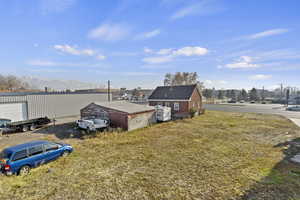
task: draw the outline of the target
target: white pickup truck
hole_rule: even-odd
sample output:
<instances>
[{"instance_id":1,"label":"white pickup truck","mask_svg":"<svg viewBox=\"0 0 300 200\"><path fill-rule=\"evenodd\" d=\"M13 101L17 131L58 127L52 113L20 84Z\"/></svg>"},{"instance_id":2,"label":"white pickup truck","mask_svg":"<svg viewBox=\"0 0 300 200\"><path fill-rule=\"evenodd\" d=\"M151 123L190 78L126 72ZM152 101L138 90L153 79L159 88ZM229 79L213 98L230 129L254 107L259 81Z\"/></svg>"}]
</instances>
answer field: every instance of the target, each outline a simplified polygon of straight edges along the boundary
<instances>
[{"instance_id":1,"label":"white pickup truck","mask_svg":"<svg viewBox=\"0 0 300 200\"><path fill-rule=\"evenodd\" d=\"M76 123L78 127L78 128L83 129L88 131L92 131L103 130L109 127L109 120L99 119L80 119L82 120L77 120Z\"/></svg>"}]
</instances>

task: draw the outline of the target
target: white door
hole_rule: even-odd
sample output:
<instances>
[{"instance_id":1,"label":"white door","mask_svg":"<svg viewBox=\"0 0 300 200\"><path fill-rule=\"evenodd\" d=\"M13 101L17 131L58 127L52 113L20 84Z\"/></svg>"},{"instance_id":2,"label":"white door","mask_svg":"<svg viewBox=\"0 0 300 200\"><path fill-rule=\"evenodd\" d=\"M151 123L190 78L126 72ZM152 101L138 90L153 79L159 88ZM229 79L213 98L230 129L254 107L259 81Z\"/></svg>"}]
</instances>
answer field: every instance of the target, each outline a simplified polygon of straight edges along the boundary
<instances>
[{"instance_id":1,"label":"white door","mask_svg":"<svg viewBox=\"0 0 300 200\"><path fill-rule=\"evenodd\" d=\"M27 120L27 108L26 103L3 103L5 104L0 104L0 118L3 118L12 120L14 123L14 121L18 121Z\"/></svg>"}]
</instances>

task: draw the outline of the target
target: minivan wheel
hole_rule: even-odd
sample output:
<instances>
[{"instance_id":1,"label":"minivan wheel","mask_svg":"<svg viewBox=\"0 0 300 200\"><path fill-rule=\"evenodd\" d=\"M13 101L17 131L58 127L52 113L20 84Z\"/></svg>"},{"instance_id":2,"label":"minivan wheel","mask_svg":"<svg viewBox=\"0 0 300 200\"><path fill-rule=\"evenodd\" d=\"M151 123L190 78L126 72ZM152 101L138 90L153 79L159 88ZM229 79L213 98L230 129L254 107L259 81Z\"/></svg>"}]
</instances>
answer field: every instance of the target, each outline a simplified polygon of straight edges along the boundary
<instances>
[{"instance_id":1,"label":"minivan wheel","mask_svg":"<svg viewBox=\"0 0 300 200\"><path fill-rule=\"evenodd\" d=\"M19 171L19 175L24 176L24 175L28 175L30 171L30 167L27 165L23 166L22 166Z\"/></svg>"},{"instance_id":2,"label":"minivan wheel","mask_svg":"<svg viewBox=\"0 0 300 200\"><path fill-rule=\"evenodd\" d=\"M62 157L65 157L69 155L71 153L69 151L65 151L62 153Z\"/></svg>"}]
</instances>

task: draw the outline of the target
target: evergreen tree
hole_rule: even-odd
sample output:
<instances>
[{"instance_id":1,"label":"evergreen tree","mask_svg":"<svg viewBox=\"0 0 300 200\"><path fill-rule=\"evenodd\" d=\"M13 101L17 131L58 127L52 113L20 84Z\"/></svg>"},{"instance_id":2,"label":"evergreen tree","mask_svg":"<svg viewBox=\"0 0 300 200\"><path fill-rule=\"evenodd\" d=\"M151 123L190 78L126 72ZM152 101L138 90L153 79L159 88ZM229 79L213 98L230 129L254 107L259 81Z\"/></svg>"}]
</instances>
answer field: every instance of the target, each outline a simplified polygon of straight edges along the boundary
<instances>
[{"instance_id":1,"label":"evergreen tree","mask_svg":"<svg viewBox=\"0 0 300 200\"><path fill-rule=\"evenodd\" d=\"M219 90L218 93L218 99L224 99L224 92L221 90Z\"/></svg>"},{"instance_id":2,"label":"evergreen tree","mask_svg":"<svg viewBox=\"0 0 300 200\"><path fill-rule=\"evenodd\" d=\"M255 88L251 88L253 89L250 91L249 97L250 95L250 100L253 101L258 101L259 99L258 93L256 89Z\"/></svg>"},{"instance_id":3,"label":"evergreen tree","mask_svg":"<svg viewBox=\"0 0 300 200\"><path fill-rule=\"evenodd\" d=\"M244 89L242 89L241 94L241 100L242 100L246 101L248 98L248 94L246 90Z\"/></svg>"}]
</instances>

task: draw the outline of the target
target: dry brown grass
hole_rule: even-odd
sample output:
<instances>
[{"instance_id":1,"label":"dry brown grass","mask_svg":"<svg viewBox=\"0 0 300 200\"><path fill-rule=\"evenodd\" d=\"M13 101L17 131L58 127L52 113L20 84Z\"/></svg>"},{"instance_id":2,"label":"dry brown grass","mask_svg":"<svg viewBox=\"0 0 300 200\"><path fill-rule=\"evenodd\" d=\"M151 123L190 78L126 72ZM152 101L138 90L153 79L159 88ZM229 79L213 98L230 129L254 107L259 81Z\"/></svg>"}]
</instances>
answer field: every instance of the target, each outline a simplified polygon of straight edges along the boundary
<instances>
[{"instance_id":1,"label":"dry brown grass","mask_svg":"<svg viewBox=\"0 0 300 200\"><path fill-rule=\"evenodd\" d=\"M276 116L272 116L252 114L241 114L217 112L207 112L205 115L191 119L160 124L147 128L125 133L113 133L71 142L75 149L74 153L67 157L33 170L28 177L0 177L0 193L1 199L75 199L196 199L202 200L219 199L295 199L300 198L300 177L290 170L298 170L296 166L282 160L283 156L282 147L274 147L274 145L300 136L299 128L286 119Z\"/></svg>"}]
</instances>

